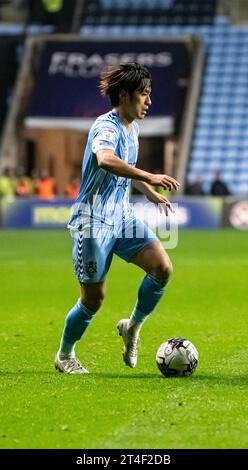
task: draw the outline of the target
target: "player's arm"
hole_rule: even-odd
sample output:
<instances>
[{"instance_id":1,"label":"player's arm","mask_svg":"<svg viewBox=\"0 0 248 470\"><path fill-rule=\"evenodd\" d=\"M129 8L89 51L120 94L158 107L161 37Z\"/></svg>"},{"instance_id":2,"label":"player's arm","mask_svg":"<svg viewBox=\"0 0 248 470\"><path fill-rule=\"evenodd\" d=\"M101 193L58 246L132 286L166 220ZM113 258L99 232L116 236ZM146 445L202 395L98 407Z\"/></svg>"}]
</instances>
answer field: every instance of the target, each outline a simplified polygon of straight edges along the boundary
<instances>
[{"instance_id":1,"label":"player's arm","mask_svg":"<svg viewBox=\"0 0 248 470\"><path fill-rule=\"evenodd\" d=\"M133 186L139 191L141 192L148 197L152 194L157 193L149 184L143 181L141 181L133 179L132 182Z\"/></svg>"},{"instance_id":2,"label":"player's arm","mask_svg":"<svg viewBox=\"0 0 248 470\"><path fill-rule=\"evenodd\" d=\"M180 184L173 178L169 176L162 174L153 174L132 166L122 160L118 157L114 155L114 151L110 149L101 149L96 152L97 161L99 166L105 170L110 172L118 176L140 181L147 183L153 186L160 186L164 188L173 189L177 190Z\"/></svg>"},{"instance_id":3,"label":"player's arm","mask_svg":"<svg viewBox=\"0 0 248 470\"><path fill-rule=\"evenodd\" d=\"M166 214L167 216L168 214L168 208L171 212L175 213L173 207L168 199L163 195L154 190L150 185L142 181L134 180L132 180L132 182L133 186L145 195L148 199L150 201L156 204L162 204L162 206Z\"/></svg>"}]
</instances>

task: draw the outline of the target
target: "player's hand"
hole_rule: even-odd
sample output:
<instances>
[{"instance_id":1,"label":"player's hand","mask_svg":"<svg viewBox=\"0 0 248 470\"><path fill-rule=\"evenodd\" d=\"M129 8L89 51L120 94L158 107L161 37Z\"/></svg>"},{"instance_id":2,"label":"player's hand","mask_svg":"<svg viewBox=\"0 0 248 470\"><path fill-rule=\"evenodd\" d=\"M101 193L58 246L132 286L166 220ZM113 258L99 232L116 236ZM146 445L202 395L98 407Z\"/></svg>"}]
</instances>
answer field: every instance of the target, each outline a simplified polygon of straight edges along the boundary
<instances>
[{"instance_id":1,"label":"player's hand","mask_svg":"<svg viewBox=\"0 0 248 470\"><path fill-rule=\"evenodd\" d=\"M168 216L168 211L175 213L175 211L172 205L168 199L164 196L154 191L147 195L148 200L158 205L159 205L159 209L161 213L164 212L165 212L166 216Z\"/></svg>"},{"instance_id":2,"label":"player's hand","mask_svg":"<svg viewBox=\"0 0 248 470\"><path fill-rule=\"evenodd\" d=\"M160 186L170 191L173 189L178 190L180 185L180 183L172 177L169 176L164 174L150 174L150 179L149 184L151 184L153 186Z\"/></svg>"}]
</instances>

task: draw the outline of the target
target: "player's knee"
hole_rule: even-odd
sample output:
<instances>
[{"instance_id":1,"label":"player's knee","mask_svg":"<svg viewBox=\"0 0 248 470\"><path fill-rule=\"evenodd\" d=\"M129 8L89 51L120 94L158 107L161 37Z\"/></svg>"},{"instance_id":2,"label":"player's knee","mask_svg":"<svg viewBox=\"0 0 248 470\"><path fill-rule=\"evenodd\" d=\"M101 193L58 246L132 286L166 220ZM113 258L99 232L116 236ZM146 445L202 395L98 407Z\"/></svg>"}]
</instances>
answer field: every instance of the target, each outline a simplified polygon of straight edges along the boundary
<instances>
[{"instance_id":1,"label":"player's knee","mask_svg":"<svg viewBox=\"0 0 248 470\"><path fill-rule=\"evenodd\" d=\"M169 258L165 260L156 267L154 275L157 279L161 279L162 280L167 281L171 275L173 271L173 267L171 262Z\"/></svg>"},{"instance_id":2,"label":"player's knee","mask_svg":"<svg viewBox=\"0 0 248 470\"><path fill-rule=\"evenodd\" d=\"M97 291L96 293L88 295L85 296L85 301L84 299L85 304L88 308L94 312L98 311L100 308L104 299L104 292L102 291Z\"/></svg>"}]
</instances>

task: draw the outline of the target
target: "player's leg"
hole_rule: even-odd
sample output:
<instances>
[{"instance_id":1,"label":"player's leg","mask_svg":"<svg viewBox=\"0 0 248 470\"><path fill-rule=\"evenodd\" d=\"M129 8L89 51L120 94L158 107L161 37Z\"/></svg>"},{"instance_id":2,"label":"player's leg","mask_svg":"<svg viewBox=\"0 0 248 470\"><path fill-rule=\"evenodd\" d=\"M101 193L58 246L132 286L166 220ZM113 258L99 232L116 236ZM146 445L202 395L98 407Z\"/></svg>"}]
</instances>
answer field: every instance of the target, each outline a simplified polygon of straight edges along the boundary
<instances>
[{"instance_id":1,"label":"player's leg","mask_svg":"<svg viewBox=\"0 0 248 470\"><path fill-rule=\"evenodd\" d=\"M79 236L73 238L73 258L76 275L80 283L80 297L75 304L66 317L59 350L56 356L55 363L55 367L63 372L72 373L86 373L88 372L75 357L75 343L81 338L92 321L95 314L99 309L102 303L104 296L104 279L109 268L112 259L111 242L110 238L102 240L99 238L95 239L91 238L85 239Z\"/></svg>"},{"instance_id":2,"label":"player's leg","mask_svg":"<svg viewBox=\"0 0 248 470\"><path fill-rule=\"evenodd\" d=\"M141 268L147 273L142 282L139 289L137 302L130 318L130 324L137 325L138 329L149 314L153 311L163 295L170 276L172 272L172 264L169 257L158 240L146 246L141 250L132 258L131 262Z\"/></svg>"},{"instance_id":3,"label":"player's leg","mask_svg":"<svg viewBox=\"0 0 248 470\"><path fill-rule=\"evenodd\" d=\"M68 314L66 318L59 351L63 355L72 354L74 351L75 344L82 336L92 321L93 317L99 309L104 298L104 282L89 284L80 284L80 297Z\"/></svg>"},{"instance_id":4,"label":"player's leg","mask_svg":"<svg viewBox=\"0 0 248 470\"><path fill-rule=\"evenodd\" d=\"M139 340L139 336L140 330L145 320L152 311L153 311L163 295L166 284L172 271L172 266L169 258L158 241L156 241L146 246L135 255L131 262L141 268L147 273L142 282L139 288L137 301L134 309L131 315L130 319L124 319L119 321L118 326L119 333L123 338L125 347L123 356L125 363L131 367L135 367L137 363L137 351Z\"/></svg>"},{"instance_id":5,"label":"player's leg","mask_svg":"<svg viewBox=\"0 0 248 470\"><path fill-rule=\"evenodd\" d=\"M73 353L75 344L82 336L92 321L93 317L101 306L104 296L104 282L98 282L100 283L88 284L80 284L80 297L68 314L66 318L60 348L60 352L65 355Z\"/></svg>"},{"instance_id":6,"label":"player's leg","mask_svg":"<svg viewBox=\"0 0 248 470\"><path fill-rule=\"evenodd\" d=\"M132 237L125 248L126 241L121 242L121 249L118 254L123 258L141 268L147 273L140 286L138 293L138 298L134 309L131 315L130 319L122 319L118 324L119 333L123 338L125 347L123 356L125 363L131 367L135 367L137 363L137 349L139 338L139 333L142 325L146 318L155 308L162 296L172 270L172 265L170 260L159 241L150 229L145 226L143 228L144 233L142 237ZM137 229L142 232L142 222L136 220ZM125 255L123 250L125 249Z\"/></svg>"},{"instance_id":7,"label":"player's leg","mask_svg":"<svg viewBox=\"0 0 248 470\"><path fill-rule=\"evenodd\" d=\"M56 356L56 361L55 365L59 370L64 369L63 371L70 373L86 373L88 372L82 365L79 360L75 358L75 343L79 341L92 321L93 317L100 307L104 297L104 282L92 284L81 284L80 289L80 298L67 315L62 336L59 350Z\"/></svg>"}]
</instances>

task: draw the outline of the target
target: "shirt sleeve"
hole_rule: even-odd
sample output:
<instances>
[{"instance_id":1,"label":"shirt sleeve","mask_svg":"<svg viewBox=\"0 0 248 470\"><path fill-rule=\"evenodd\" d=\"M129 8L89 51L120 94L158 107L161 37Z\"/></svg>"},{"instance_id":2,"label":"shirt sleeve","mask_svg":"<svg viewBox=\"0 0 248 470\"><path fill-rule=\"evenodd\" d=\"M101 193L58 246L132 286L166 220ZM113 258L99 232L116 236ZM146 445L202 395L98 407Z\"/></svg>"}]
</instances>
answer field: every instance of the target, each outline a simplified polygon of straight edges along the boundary
<instances>
[{"instance_id":1,"label":"shirt sleeve","mask_svg":"<svg viewBox=\"0 0 248 470\"><path fill-rule=\"evenodd\" d=\"M110 149L114 151L116 149L119 137L119 133L118 129L114 124L107 122L97 129L96 130L92 143L92 150L95 154L98 150L103 149Z\"/></svg>"}]
</instances>

